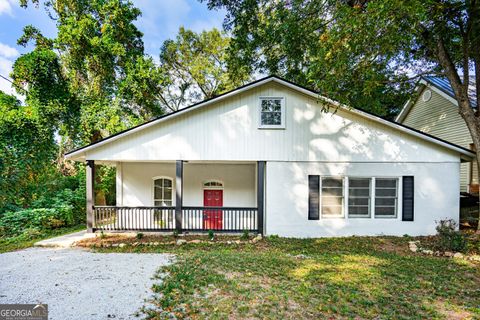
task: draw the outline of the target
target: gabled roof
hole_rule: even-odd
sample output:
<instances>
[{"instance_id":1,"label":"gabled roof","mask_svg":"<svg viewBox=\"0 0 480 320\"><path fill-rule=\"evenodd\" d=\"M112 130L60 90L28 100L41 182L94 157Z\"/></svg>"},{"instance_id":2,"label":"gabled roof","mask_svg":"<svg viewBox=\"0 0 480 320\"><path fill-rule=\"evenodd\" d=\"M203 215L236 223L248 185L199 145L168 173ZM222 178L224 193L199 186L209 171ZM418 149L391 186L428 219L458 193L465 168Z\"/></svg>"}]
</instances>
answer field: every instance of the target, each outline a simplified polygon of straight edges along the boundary
<instances>
[{"instance_id":1,"label":"gabled roof","mask_svg":"<svg viewBox=\"0 0 480 320\"><path fill-rule=\"evenodd\" d=\"M116 140L128 135L145 129L167 120L191 111L223 100L250 89L272 82L280 84L307 95L323 101L337 108L343 109L395 129L446 148L461 154L464 159L471 160L475 155L472 151L451 143L430 135L396 122L381 118L371 113L358 109L354 109L322 96L317 92L279 77L272 75L260 79L247 84L215 97L208 99L171 113L162 116L126 130L120 132L90 144L64 154L66 158L74 158L84 152L98 147Z\"/></svg>"},{"instance_id":2,"label":"gabled roof","mask_svg":"<svg viewBox=\"0 0 480 320\"><path fill-rule=\"evenodd\" d=\"M426 81L439 89L451 97L455 98L454 92L447 78L444 77L430 76L423 77ZM469 79L468 96L472 107L476 107L477 100L475 76L470 76Z\"/></svg>"},{"instance_id":3,"label":"gabled roof","mask_svg":"<svg viewBox=\"0 0 480 320\"><path fill-rule=\"evenodd\" d=\"M447 78L443 77L433 76L422 76L418 84L416 90L417 96L413 99L409 99L402 109L398 115L395 120L400 122L404 120L410 109L415 103L424 87L428 85L450 101L457 106L458 106L454 92ZM469 79L468 95L472 108L476 108L477 101L476 88L476 83L475 76L470 76Z\"/></svg>"}]
</instances>

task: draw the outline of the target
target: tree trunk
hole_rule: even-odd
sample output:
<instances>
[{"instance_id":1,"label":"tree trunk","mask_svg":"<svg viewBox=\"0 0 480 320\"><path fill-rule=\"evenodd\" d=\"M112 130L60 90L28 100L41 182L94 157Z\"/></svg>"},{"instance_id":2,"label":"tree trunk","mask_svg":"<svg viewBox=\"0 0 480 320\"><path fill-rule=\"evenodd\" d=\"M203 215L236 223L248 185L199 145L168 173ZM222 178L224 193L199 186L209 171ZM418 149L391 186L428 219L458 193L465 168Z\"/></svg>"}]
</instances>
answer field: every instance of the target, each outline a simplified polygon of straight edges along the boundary
<instances>
[{"instance_id":1,"label":"tree trunk","mask_svg":"<svg viewBox=\"0 0 480 320\"><path fill-rule=\"evenodd\" d=\"M449 53L446 49L441 36L439 36L435 50L437 56L441 66L442 66L453 90L458 104L459 112L466 124L471 136L476 152L476 160L477 166L480 170L480 122L478 116L478 112L476 113L472 107L468 95L468 83L462 83L462 82ZM477 224L477 230L480 230L480 192L479 194L479 214Z\"/></svg>"}]
</instances>

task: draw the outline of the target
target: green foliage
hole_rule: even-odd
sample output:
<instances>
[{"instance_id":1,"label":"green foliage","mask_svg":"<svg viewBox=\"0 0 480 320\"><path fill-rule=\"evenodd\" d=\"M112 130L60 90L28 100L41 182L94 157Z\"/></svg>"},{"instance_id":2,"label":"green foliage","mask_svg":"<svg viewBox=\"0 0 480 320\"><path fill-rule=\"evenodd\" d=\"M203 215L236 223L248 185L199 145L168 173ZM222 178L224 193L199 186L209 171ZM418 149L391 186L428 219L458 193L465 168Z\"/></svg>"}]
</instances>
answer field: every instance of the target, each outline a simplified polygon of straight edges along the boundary
<instances>
[{"instance_id":1,"label":"green foliage","mask_svg":"<svg viewBox=\"0 0 480 320\"><path fill-rule=\"evenodd\" d=\"M214 240L215 236L214 231L212 230L208 230L208 237L210 240Z\"/></svg>"},{"instance_id":2,"label":"green foliage","mask_svg":"<svg viewBox=\"0 0 480 320\"><path fill-rule=\"evenodd\" d=\"M46 129L52 131L58 131L63 135L68 135L73 139L76 134L76 128L79 115L79 104L76 100L75 95L70 93L68 80L64 77L59 59L56 53L51 49L47 49L40 47L19 57L15 62L13 68L12 77L17 88L22 88L26 83L28 86L28 92L26 95L26 102L37 121ZM24 89L16 90L21 94L25 93Z\"/></svg>"},{"instance_id":3,"label":"green foliage","mask_svg":"<svg viewBox=\"0 0 480 320\"><path fill-rule=\"evenodd\" d=\"M32 229L42 230L51 229L74 225L74 218L72 208L67 206L52 208L30 209L13 212L6 212L0 219L0 228L2 236L17 236L25 232L32 232Z\"/></svg>"},{"instance_id":4,"label":"green foliage","mask_svg":"<svg viewBox=\"0 0 480 320\"><path fill-rule=\"evenodd\" d=\"M215 29L198 33L185 29L181 27L175 40L168 40L164 42L160 54L161 69L166 75L166 86L162 91L160 97L165 106L172 110L176 110L183 106L205 99L211 98L237 87L249 80L249 73L245 72L231 73L227 63L227 52L230 42L230 38L225 33Z\"/></svg>"},{"instance_id":5,"label":"green foliage","mask_svg":"<svg viewBox=\"0 0 480 320\"><path fill-rule=\"evenodd\" d=\"M391 117L398 111L412 87L412 81L406 81L404 74L399 73L396 57L392 53L392 39L384 37L384 32L397 33L408 21L403 24L388 24L388 18L398 9L390 7L399 5L398 1L392 1L387 4L382 16L364 15L368 22L358 20L355 10L350 7L349 2L327 1L306 1L302 0L290 1L269 1L203 0L212 8L225 8L228 13L224 24L232 34L232 42L229 49L229 66L234 70L243 70L248 67L248 72L256 72L276 74L298 83L315 89L328 97L351 106ZM383 1L364 1L379 4ZM385 41L374 46L370 44ZM386 52L378 52L380 48ZM370 36L376 37L373 41ZM370 42L364 40L368 38Z\"/></svg>"},{"instance_id":6,"label":"green foliage","mask_svg":"<svg viewBox=\"0 0 480 320\"><path fill-rule=\"evenodd\" d=\"M77 145L92 142L162 114L163 111L158 101L157 93L162 81L162 75L151 59L144 54L142 34L133 23L141 13L130 1L116 0L101 1L47 0L44 4L51 17L57 22L57 36L52 39L46 39L39 30L32 26L27 26L18 42L24 45L33 40L36 46L34 50L17 60L13 76L17 83L28 86L27 102L31 101L40 111L44 109L56 112L54 125L61 123L73 124L75 127L61 133L69 144ZM25 7L31 3L26 0L21 3ZM31 2L37 5L41 2L35 0Z\"/></svg>"},{"instance_id":7,"label":"green foliage","mask_svg":"<svg viewBox=\"0 0 480 320\"><path fill-rule=\"evenodd\" d=\"M4 204L0 208L0 214L5 210L4 206L11 208L14 207L21 207L32 200L31 188L42 181L43 173L47 171L53 160L55 148L52 131L41 124L31 108L21 106L17 99L0 91L0 203Z\"/></svg>"},{"instance_id":8,"label":"green foliage","mask_svg":"<svg viewBox=\"0 0 480 320\"><path fill-rule=\"evenodd\" d=\"M467 248L467 240L465 236L458 230L458 226L455 221L450 219L451 220L443 220L439 221L436 227L438 238L437 248L443 251L464 252Z\"/></svg>"},{"instance_id":9,"label":"green foliage","mask_svg":"<svg viewBox=\"0 0 480 320\"><path fill-rule=\"evenodd\" d=\"M241 238L241 240L245 240L243 241L249 240L249 232L248 230L244 230L242 233Z\"/></svg>"},{"instance_id":10,"label":"green foliage","mask_svg":"<svg viewBox=\"0 0 480 320\"><path fill-rule=\"evenodd\" d=\"M136 234L136 238L137 240L141 240L144 236L144 234L140 232Z\"/></svg>"}]
</instances>

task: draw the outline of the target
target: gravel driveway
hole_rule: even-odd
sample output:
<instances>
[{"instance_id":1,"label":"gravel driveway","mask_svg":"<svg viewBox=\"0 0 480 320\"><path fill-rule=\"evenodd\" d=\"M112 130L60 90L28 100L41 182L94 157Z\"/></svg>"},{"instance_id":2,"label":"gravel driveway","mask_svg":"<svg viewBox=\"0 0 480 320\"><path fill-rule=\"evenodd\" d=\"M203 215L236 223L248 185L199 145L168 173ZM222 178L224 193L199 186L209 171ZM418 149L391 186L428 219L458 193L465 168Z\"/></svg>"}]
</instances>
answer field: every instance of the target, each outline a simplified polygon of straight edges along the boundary
<instances>
[{"instance_id":1,"label":"gravel driveway","mask_svg":"<svg viewBox=\"0 0 480 320\"><path fill-rule=\"evenodd\" d=\"M165 254L94 253L79 249L30 248L25 250L0 254L0 304L7 303L48 303L49 319L133 319L135 314L144 304L145 299L152 297L150 289L153 282L152 277L160 266L168 264L172 256Z\"/></svg>"}]
</instances>

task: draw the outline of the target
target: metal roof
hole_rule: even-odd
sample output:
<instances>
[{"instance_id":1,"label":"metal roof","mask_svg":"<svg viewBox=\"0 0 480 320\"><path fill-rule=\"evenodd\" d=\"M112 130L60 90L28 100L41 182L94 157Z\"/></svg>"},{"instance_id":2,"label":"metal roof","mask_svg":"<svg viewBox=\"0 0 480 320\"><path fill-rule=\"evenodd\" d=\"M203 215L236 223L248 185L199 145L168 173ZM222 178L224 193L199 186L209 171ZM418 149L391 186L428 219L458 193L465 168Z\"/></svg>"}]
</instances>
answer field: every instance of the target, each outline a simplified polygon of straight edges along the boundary
<instances>
[{"instance_id":1,"label":"metal roof","mask_svg":"<svg viewBox=\"0 0 480 320\"><path fill-rule=\"evenodd\" d=\"M442 91L453 98L455 97L453 90L447 78L443 77L433 76L424 76L423 79L428 82L435 86ZM476 107L477 100L475 76L470 76L469 81L468 94L471 106Z\"/></svg>"}]
</instances>

